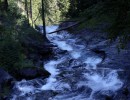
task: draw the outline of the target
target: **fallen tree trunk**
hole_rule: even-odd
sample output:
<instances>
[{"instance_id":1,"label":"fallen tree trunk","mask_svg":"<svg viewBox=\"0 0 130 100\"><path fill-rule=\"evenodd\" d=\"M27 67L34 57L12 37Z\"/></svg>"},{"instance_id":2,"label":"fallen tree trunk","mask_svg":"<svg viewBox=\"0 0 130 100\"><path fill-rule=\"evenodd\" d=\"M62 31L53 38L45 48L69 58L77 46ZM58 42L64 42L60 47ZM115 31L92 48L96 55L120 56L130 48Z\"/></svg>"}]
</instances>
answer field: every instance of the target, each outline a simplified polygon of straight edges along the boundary
<instances>
[{"instance_id":1,"label":"fallen tree trunk","mask_svg":"<svg viewBox=\"0 0 130 100\"><path fill-rule=\"evenodd\" d=\"M84 20L82 20L74 24L64 28L62 28L58 30L48 33L49 34L55 33L58 32L65 30L66 30L75 26L79 24L80 24L86 20L85 18Z\"/></svg>"}]
</instances>

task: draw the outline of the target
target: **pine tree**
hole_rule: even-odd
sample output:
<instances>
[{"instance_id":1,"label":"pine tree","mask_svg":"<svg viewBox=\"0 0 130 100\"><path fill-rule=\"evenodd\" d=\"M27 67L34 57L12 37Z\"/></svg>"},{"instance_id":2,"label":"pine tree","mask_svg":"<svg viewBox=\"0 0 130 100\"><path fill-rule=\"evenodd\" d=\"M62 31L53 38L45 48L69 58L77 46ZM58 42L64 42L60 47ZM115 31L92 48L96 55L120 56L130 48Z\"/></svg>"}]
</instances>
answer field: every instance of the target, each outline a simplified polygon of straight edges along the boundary
<instances>
[{"instance_id":1,"label":"pine tree","mask_svg":"<svg viewBox=\"0 0 130 100\"><path fill-rule=\"evenodd\" d=\"M56 24L60 21L64 19L65 19L66 13L67 11L68 13L69 5L70 5L69 0L43 0L43 1L45 5L44 5L45 7L44 12L45 10L45 15L46 25L49 25ZM33 17L35 24L43 24L41 23L42 21L42 15L41 10L42 12L41 4L40 0L31 0L33 1L32 5L32 9Z\"/></svg>"}]
</instances>

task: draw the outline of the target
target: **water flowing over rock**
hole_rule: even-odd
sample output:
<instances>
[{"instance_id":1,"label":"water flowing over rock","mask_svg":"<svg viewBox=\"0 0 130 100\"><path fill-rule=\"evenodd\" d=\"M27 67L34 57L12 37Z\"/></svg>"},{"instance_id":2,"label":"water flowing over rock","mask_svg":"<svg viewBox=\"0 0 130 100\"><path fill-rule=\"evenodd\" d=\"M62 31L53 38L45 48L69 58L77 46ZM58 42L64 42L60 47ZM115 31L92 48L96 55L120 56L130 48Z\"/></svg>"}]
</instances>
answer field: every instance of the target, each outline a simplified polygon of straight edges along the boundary
<instances>
[{"instance_id":1,"label":"water flowing over rock","mask_svg":"<svg viewBox=\"0 0 130 100\"><path fill-rule=\"evenodd\" d=\"M124 84L123 79L123 78L125 78L120 76L119 70L114 69L110 68L106 68L106 66L100 67L99 65L105 62L107 58L107 54L106 50L99 49L95 49L93 48L94 46L86 44L87 43L77 36L76 36L65 31L63 31L59 33L47 34L48 39L54 44L58 46L57 47L52 49L54 53L55 58L49 60L44 63L44 69L48 71L51 75L46 79L36 79L28 81L24 80L15 83L13 90L14 91L11 96L10 100L107 100L108 98L112 98L117 96L119 90L121 91L122 88ZM58 28L57 26L54 26L47 28L48 33L49 32L53 31ZM61 51L59 50L63 50L63 54Z\"/></svg>"}]
</instances>

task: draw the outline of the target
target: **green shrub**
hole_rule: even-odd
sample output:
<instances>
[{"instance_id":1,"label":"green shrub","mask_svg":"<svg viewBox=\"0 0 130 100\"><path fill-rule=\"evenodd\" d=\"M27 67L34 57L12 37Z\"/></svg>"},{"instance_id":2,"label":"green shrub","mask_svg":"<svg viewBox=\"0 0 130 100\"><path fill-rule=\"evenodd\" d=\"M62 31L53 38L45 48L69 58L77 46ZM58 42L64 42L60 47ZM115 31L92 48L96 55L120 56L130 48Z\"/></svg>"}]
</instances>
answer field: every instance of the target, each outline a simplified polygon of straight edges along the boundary
<instances>
[{"instance_id":1,"label":"green shrub","mask_svg":"<svg viewBox=\"0 0 130 100\"><path fill-rule=\"evenodd\" d=\"M10 70L14 68L15 63L17 63L21 58L20 59L21 55L21 50L22 50L20 45L17 41L13 40L10 36L6 36L3 40L0 41L0 67L2 67L8 70Z\"/></svg>"},{"instance_id":2,"label":"green shrub","mask_svg":"<svg viewBox=\"0 0 130 100\"><path fill-rule=\"evenodd\" d=\"M27 68L32 67L30 68L35 67L32 61L30 60L23 59L18 62L14 64L16 65L13 65L18 69Z\"/></svg>"}]
</instances>

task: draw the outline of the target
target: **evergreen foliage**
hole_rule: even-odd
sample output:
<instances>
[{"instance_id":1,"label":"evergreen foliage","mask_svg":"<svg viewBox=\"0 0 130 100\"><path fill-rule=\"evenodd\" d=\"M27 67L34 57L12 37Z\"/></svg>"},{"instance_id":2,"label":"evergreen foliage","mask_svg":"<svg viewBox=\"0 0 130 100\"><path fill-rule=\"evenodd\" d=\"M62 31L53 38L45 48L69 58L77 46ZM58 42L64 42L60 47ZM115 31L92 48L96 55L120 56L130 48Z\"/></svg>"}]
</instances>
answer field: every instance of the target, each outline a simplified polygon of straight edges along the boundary
<instances>
[{"instance_id":1,"label":"evergreen foliage","mask_svg":"<svg viewBox=\"0 0 130 100\"><path fill-rule=\"evenodd\" d=\"M49 25L60 23L58 22L65 19L65 15L68 11L70 2L69 4L69 0L59 0L61 1L57 0L44 0L45 8L46 24ZM32 4L33 18L36 24L42 24L41 17L42 19L41 11L42 11L41 7L41 3L40 0L31 0L33 1ZM36 19L37 17L37 21Z\"/></svg>"},{"instance_id":2,"label":"evergreen foliage","mask_svg":"<svg viewBox=\"0 0 130 100\"><path fill-rule=\"evenodd\" d=\"M27 37L30 35L28 34L34 35L37 40L41 41L39 40L43 37L40 38L37 36L35 36L37 34L38 35L38 34L34 29L29 26L28 25L28 21L26 17L22 15L21 16L21 11L22 10L18 9L17 2L14 2L14 0L8 0L8 9L9 10L5 11L1 9L0 12L0 67L1 67L10 72L11 71L13 72L14 69L18 69L24 67L32 67L34 66L31 60L26 60L26 56L24 51L24 47L21 44L23 40L24 42L25 37ZM38 37L38 39L36 38Z\"/></svg>"},{"instance_id":3,"label":"evergreen foliage","mask_svg":"<svg viewBox=\"0 0 130 100\"><path fill-rule=\"evenodd\" d=\"M121 37L118 39L122 39L119 41L124 42L125 45L127 40L127 43L130 39L129 37L130 29L129 31L130 23L130 1L128 0L70 0L71 2L70 6L70 10L67 15L71 18L77 18L81 19L85 18L86 20L86 22L85 22L79 26L79 29L85 28L86 27L92 29L92 30L99 29L103 31L107 31L109 33L108 37L113 40L114 40L118 37Z\"/></svg>"},{"instance_id":4,"label":"evergreen foliage","mask_svg":"<svg viewBox=\"0 0 130 100\"><path fill-rule=\"evenodd\" d=\"M80 20L85 19L84 23L79 26L79 29L87 28L91 28L93 30L100 28L100 30L109 32L109 36L108 37L113 40L115 40L119 36L120 44L123 48L125 46L121 43L128 44L126 43L130 40L129 35L130 37L130 1L128 0L44 0L45 12L45 17L46 25L58 24L59 22L60 21L65 20L69 18L73 19L75 18ZM26 37L31 36L38 40L39 41L44 41L37 34L37 33L32 27L31 28L29 24L30 22L33 27L33 23L37 25L42 24L42 9L41 0L0 0L0 66L4 67L5 69L9 70L12 68L18 68L24 66L33 66L32 62L30 61L26 61L26 56L24 53L23 49L24 49L21 44L26 38ZM25 65L27 62L30 64Z\"/></svg>"}]
</instances>

